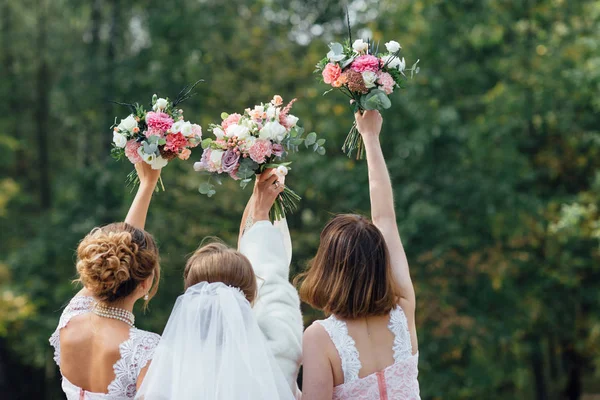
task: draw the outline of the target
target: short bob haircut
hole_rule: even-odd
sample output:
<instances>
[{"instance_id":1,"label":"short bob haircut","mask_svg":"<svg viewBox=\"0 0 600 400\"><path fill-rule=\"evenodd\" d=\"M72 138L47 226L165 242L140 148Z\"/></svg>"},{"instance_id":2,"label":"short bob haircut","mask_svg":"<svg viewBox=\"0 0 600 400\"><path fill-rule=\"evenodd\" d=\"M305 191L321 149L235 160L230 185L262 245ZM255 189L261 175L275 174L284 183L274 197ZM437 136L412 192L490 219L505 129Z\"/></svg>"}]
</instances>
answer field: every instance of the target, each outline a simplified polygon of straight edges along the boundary
<instances>
[{"instance_id":1,"label":"short bob haircut","mask_svg":"<svg viewBox=\"0 0 600 400\"><path fill-rule=\"evenodd\" d=\"M320 244L317 254L309 264L307 270L296 278L296 283L301 282L299 292L301 299L315 308L344 319L354 319L387 314L396 306L398 299L389 260L389 252L382 233L369 219L359 215L343 214L335 217L324 228L320 236Z\"/></svg>"}]
</instances>

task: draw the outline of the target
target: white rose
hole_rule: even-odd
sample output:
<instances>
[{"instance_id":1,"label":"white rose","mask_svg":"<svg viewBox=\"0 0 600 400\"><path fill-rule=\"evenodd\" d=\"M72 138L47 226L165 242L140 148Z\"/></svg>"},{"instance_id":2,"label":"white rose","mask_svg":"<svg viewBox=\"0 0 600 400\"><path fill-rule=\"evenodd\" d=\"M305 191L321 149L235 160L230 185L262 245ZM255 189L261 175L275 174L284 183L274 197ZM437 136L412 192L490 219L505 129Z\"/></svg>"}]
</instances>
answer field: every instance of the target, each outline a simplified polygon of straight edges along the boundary
<instances>
[{"instance_id":1,"label":"white rose","mask_svg":"<svg viewBox=\"0 0 600 400\"><path fill-rule=\"evenodd\" d=\"M156 102L153 108L154 111L163 110L167 107L168 103L166 99L163 98L159 98Z\"/></svg>"},{"instance_id":2,"label":"white rose","mask_svg":"<svg viewBox=\"0 0 600 400\"><path fill-rule=\"evenodd\" d=\"M225 133L227 137L236 137L239 139L244 139L248 137L250 132L248 128L248 127L241 125L236 124L232 124L227 128Z\"/></svg>"},{"instance_id":3,"label":"white rose","mask_svg":"<svg viewBox=\"0 0 600 400\"><path fill-rule=\"evenodd\" d=\"M243 151L248 151L255 143L257 139L253 136L250 136L245 139L244 138L244 143L239 145L240 149Z\"/></svg>"},{"instance_id":4,"label":"white rose","mask_svg":"<svg viewBox=\"0 0 600 400\"><path fill-rule=\"evenodd\" d=\"M400 58L392 55L388 55L381 58L384 63L384 65L387 65L387 68L393 69L395 68L399 70L401 72L405 70L405 62L404 58Z\"/></svg>"},{"instance_id":5,"label":"white rose","mask_svg":"<svg viewBox=\"0 0 600 400\"><path fill-rule=\"evenodd\" d=\"M168 160L160 156L156 156L153 162L149 163L150 164L152 169L157 170L161 169L167 165L168 164Z\"/></svg>"},{"instance_id":6,"label":"white rose","mask_svg":"<svg viewBox=\"0 0 600 400\"><path fill-rule=\"evenodd\" d=\"M283 139L287 131L285 127L278 122L274 121L270 122L267 122L259 132L259 139L273 140L279 142Z\"/></svg>"},{"instance_id":7,"label":"white rose","mask_svg":"<svg viewBox=\"0 0 600 400\"><path fill-rule=\"evenodd\" d=\"M132 131L133 129L134 128L138 126L137 122L134 117L133 115L129 115L126 119L121 120L121 121L118 127L121 130L128 131Z\"/></svg>"},{"instance_id":8,"label":"white rose","mask_svg":"<svg viewBox=\"0 0 600 400\"><path fill-rule=\"evenodd\" d=\"M172 124L170 130L172 133L176 133L181 132L185 122L181 120L179 120Z\"/></svg>"},{"instance_id":9,"label":"white rose","mask_svg":"<svg viewBox=\"0 0 600 400\"><path fill-rule=\"evenodd\" d=\"M385 43L386 48L390 53L394 53L398 52L401 48L401 46L398 42L394 41L390 41L390 42Z\"/></svg>"},{"instance_id":10,"label":"white rose","mask_svg":"<svg viewBox=\"0 0 600 400\"><path fill-rule=\"evenodd\" d=\"M212 131L212 132L218 139L222 139L225 135L224 131L220 128L222 127L214 127Z\"/></svg>"},{"instance_id":11,"label":"white rose","mask_svg":"<svg viewBox=\"0 0 600 400\"><path fill-rule=\"evenodd\" d=\"M288 168L282 165L283 166L279 166L276 171L276 174L283 177L284 175L285 177L288 173Z\"/></svg>"},{"instance_id":12,"label":"white rose","mask_svg":"<svg viewBox=\"0 0 600 400\"><path fill-rule=\"evenodd\" d=\"M297 122L298 122L299 118L291 114L287 116L286 121L287 126L292 127L296 126Z\"/></svg>"},{"instance_id":13,"label":"white rose","mask_svg":"<svg viewBox=\"0 0 600 400\"><path fill-rule=\"evenodd\" d=\"M182 136L188 137L192 135L193 133L193 128L192 124L188 121L187 121L183 123L180 129L180 132L184 135Z\"/></svg>"},{"instance_id":14,"label":"white rose","mask_svg":"<svg viewBox=\"0 0 600 400\"><path fill-rule=\"evenodd\" d=\"M223 153L224 155L224 151L220 150L212 150L211 154L210 155L210 163L217 169L221 168Z\"/></svg>"},{"instance_id":15,"label":"white rose","mask_svg":"<svg viewBox=\"0 0 600 400\"><path fill-rule=\"evenodd\" d=\"M117 132L113 132L113 141L116 146L120 148L124 148L125 147L127 142L127 138L123 135Z\"/></svg>"},{"instance_id":16,"label":"white rose","mask_svg":"<svg viewBox=\"0 0 600 400\"><path fill-rule=\"evenodd\" d=\"M279 117L280 109L273 106L269 106L266 112L267 114L267 119L271 120L272 119L278 118Z\"/></svg>"},{"instance_id":17,"label":"white rose","mask_svg":"<svg viewBox=\"0 0 600 400\"><path fill-rule=\"evenodd\" d=\"M361 39L357 39L359 40L355 40L352 46L353 50L357 53L362 54L367 52L368 50L368 43L365 42Z\"/></svg>"},{"instance_id":18,"label":"white rose","mask_svg":"<svg viewBox=\"0 0 600 400\"><path fill-rule=\"evenodd\" d=\"M376 86L375 81L376 83L377 78L377 74L375 72L371 71L366 71L362 73L362 75L366 88L372 88Z\"/></svg>"}]
</instances>

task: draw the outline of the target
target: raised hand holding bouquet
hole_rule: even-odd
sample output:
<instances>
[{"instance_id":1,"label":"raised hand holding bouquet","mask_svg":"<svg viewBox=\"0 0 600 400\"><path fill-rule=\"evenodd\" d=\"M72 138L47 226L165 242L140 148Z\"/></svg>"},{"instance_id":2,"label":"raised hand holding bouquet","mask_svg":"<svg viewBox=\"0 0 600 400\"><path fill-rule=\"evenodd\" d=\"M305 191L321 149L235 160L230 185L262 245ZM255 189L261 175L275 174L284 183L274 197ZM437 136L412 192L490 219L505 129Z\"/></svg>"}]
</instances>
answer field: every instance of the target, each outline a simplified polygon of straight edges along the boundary
<instances>
[{"instance_id":1,"label":"raised hand holding bouquet","mask_svg":"<svg viewBox=\"0 0 600 400\"><path fill-rule=\"evenodd\" d=\"M419 70L417 60L410 69L406 69L406 63L404 57L400 58L401 45L395 41L386 42L385 46L387 51L380 53L379 46L375 47L371 42L360 39L353 42L349 39L345 45L338 43L333 43L329 45L330 50L325 58L317 64L315 72L319 74L321 81L333 87L324 94L335 89L339 90L350 98L354 114L358 111L387 109L391 107L391 102L388 96L393 93L395 88L401 88L407 77L405 72L410 72L410 77ZM344 143L342 150L350 157L353 151L357 150L357 159L364 158L364 150L361 137L354 124Z\"/></svg>"},{"instance_id":2,"label":"raised hand holding bouquet","mask_svg":"<svg viewBox=\"0 0 600 400\"><path fill-rule=\"evenodd\" d=\"M279 183L287 173L290 162L286 162L286 158L290 152L296 152L302 144L321 155L325 154L324 139L317 139L317 135L314 131L303 137L304 129L298 126L298 118L289 113L295 99L284 107L282 96L276 95L271 102L246 109L243 115L222 113L222 123L209 125L209 129L215 137L202 140L203 153L201 161L194 164L195 171L204 171L210 174L209 180L200 185L199 192L212 197L216 192L214 183L221 184L221 176L226 175L239 182L243 189L257 175L268 169L274 168L281 178ZM292 190L286 186L269 212L271 220L278 220L284 218L286 213L295 211L301 198Z\"/></svg>"},{"instance_id":3,"label":"raised hand holding bouquet","mask_svg":"<svg viewBox=\"0 0 600 400\"><path fill-rule=\"evenodd\" d=\"M186 86L172 103L168 98L160 98L155 94L152 99L152 111L146 111L142 105L137 104L117 103L128 107L132 113L118 124L113 124L113 148L111 152L112 156L118 160L126 158L133 164L144 162L148 164L154 169L161 169L175 158L186 160L191 156L191 149L201 144L202 130L200 126L184 120L182 108L178 110L177 106L191 96L192 91L198 82L191 86ZM127 176L127 184L135 186L140 182L135 169ZM161 179L161 186L164 191L164 186Z\"/></svg>"}]
</instances>

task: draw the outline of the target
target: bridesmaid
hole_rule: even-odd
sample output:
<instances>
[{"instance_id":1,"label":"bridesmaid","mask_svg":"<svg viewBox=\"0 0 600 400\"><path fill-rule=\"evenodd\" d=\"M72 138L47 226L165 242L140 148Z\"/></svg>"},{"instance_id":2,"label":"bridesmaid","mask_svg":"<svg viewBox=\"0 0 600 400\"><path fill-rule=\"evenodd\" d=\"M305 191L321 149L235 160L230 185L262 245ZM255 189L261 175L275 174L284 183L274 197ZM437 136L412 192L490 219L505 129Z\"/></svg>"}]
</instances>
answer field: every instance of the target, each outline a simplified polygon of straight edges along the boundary
<instances>
[{"instance_id":1,"label":"bridesmaid","mask_svg":"<svg viewBox=\"0 0 600 400\"><path fill-rule=\"evenodd\" d=\"M84 287L69 303L63 312L56 330L50 338L50 343L55 349L55 361L60 368L62 379L62 387L67 399L112 399L132 399L136 394L138 383L146 372L160 338L157 334L137 329L134 325L135 318L132 312L135 303L143 298L146 305L156 293L160 277L159 253L153 237L143 229L152 195L160 174L160 170L153 170L147 163L139 163L135 165L140 179L139 189L124 222L114 223L92 230L80 243L77 250L77 267L78 279Z\"/></svg>"},{"instance_id":2,"label":"bridesmaid","mask_svg":"<svg viewBox=\"0 0 600 400\"><path fill-rule=\"evenodd\" d=\"M303 399L361 399L366 400L389 399L419 399L417 337L415 323L415 294L409 272L409 267L397 227L392 188L379 140L382 118L377 111L367 111L363 114L356 113L357 127L363 138L366 151L369 177L372 221L357 215L338 215L329 222L321 233L320 246L307 271L301 275L300 297L304 301L330 315L327 319L316 322L305 330L303 345Z\"/></svg>"}]
</instances>

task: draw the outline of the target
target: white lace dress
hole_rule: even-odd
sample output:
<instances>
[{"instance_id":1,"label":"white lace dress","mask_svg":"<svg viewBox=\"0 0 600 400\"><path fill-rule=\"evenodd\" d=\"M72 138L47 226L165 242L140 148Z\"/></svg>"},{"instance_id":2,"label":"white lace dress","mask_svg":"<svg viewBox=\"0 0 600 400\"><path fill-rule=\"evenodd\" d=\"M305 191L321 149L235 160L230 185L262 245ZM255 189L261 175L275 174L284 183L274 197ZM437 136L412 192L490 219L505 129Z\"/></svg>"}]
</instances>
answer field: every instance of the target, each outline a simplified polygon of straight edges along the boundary
<instances>
[{"instance_id":1,"label":"white lace dress","mask_svg":"<svg viewBox=\"0 0 600 400\"><path fill-rule=\"evenodd\" d=\"M359 379L359 372L362 367L354 339L349 335L346 322L331 316L327 320L317 321L328 333L339 354L344 375L344 383L334 388L333 400L420 400L420 393L418 381L418 353L413 355L410 334L406 317L401 307L398 306L390 312L390 320L388 327L395 337L393 346L394 358L394 364L380 371Z\"/></svg>"},{"instance_id":2,"label":"white lace dress","mask_svg":"<svg viewBox=\"0 0 600 400\"><path fill-rule=\"evenodd\" d=\"M109 384L107 393L95 393L86 391L72 384L66 377L62 376L62 388L66 395L67 400L110 400L133 399L136 394L137 379L140 372L152 358L160 339L159 335L132 327L129 334L129 338L120 345L121 358L114 364L115 379ZM75 296L62 313L57 328L50 338L50 344L55 348L54 359L60 368L60 330L65 327L73 317L90 312L94 302L93 297Z\"/></svg>"}]
</instances>

